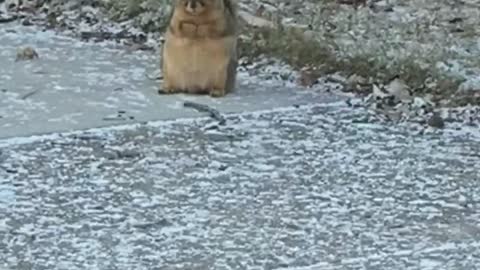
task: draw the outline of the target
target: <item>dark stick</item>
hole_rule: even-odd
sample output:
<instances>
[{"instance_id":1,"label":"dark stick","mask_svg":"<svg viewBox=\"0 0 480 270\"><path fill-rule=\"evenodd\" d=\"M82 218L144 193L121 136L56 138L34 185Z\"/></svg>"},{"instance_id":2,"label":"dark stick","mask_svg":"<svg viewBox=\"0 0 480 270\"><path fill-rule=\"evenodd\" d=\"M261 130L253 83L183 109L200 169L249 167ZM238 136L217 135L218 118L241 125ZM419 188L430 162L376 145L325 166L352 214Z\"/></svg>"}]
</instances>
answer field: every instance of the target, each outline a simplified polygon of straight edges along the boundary
<instances>
[{"instance_id":1,"label":"dark stick","mask_svg":"<svg viewBox=\"0 0 480 270\"><path fill-rule=\"evenodd\" d=\"M141 43L142 37L127 33L123 31L118 33L105 32L101 31L97 32L91 31L82 31L80 34L81 39L87 40L92 39L108 40L115 39L130 39L134 41L137 41Z\"/></svg>"},{"instance_id":2,"label":"dark stick","mask_svg":"<svg viewBox=\"0 0 480 270\"><path fill-rule=\"evenodd\" d=\"M210 117L211 117L219 121L219 125L224 125L226 121L226 120L221 113L217 110L206 105L193 102L186 101L185 103L184 101L184 107L191 108L192 108L200 112L204 112L209 113Z\"/></svg>"},{"instance_id":3,"label":"dark stick","mask_svg":"<svg viewBox=\"0 0 480 270\"><path fill-rule=\"evenodd\" d=\"M162 80L164 78L162 77L164 76L160 75L156 77L151 77L150 75L146 74L145 74L147 78L151 80L156 80L154 81L158 80Z\"/></svg>"},{"instance_id":4,"label":"dark stick","mask_svg":"<svg viewBox=\"0 0 480 270\"><path fill-rule=\"evenodd\" d=\"M14 16L13 17L1 18L0 19L0 23L7 23L12 22L16 20L17 20L18 17Z\"/></svg>"},{"instance_id":5,"label":"dark stick","mask_svg":"<svg viewBox=\"0 0 480 270\"><path fill-rule=\"evenodd\" d=\"M38 92L39 92L39 90L35 90L33 91L32 91L26 94L21 97L22 100L26 100L28 98L32 96Z\"/></svg>"},{"instance_id":6,"label":"dark stick","mask_svg":"<svg viewBox=\"0 0 480 270\"><path fill-rule=\"evenodd\" d=\"M124 117L105 117L103 118L102 119L102 120L107 121L125 121L128 119Z\"/></svg>"}]
</instances>

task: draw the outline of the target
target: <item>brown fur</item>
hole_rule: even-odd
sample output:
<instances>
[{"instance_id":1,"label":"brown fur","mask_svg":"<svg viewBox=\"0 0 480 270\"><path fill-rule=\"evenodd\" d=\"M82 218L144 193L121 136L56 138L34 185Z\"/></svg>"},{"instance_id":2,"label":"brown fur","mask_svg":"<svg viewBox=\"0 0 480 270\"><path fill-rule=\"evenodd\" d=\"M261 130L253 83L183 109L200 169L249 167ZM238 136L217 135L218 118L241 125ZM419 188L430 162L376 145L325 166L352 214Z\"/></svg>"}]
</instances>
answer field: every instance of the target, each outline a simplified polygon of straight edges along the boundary
<instances>
[{"instance_id":1,"label":"brown fur","mask_svg":"<svg viewBox=\"0 0 480 270\"><path fill-rule=\"evenodd\" d=\"M221 97L232 91L235 85L237 64L237 15L234 0L174 0L174 8L166 34L162 52L163 89L158 92L164 94L181 93L202 94L207 93L214 97Z\"/></svg>"}]
</instances>

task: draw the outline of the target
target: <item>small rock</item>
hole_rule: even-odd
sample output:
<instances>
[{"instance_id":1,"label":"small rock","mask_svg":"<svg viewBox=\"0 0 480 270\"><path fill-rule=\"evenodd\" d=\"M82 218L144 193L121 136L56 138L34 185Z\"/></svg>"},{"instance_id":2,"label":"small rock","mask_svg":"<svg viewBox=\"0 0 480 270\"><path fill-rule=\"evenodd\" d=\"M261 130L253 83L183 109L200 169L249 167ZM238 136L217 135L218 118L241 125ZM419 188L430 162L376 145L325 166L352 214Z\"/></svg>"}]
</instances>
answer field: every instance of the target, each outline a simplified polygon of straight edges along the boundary
<instances>
[{"instance_id":1,"label":"small rock","mask_svg":"<svg viewBox=\"0 0 480 270\"><path fill-rule=\"evenodd\" d=\"M436 128L444 128L445 124L444 120L443 119L438 113L435 113L428 119L427 124L430 126Z\"/></svg>"},{"instance_id":2,"label":"small rock","mask_svg":"<svg viewBox=\"0 0 480 270\"><path fill-rule=\"evenodd\" d=\"M226 171L229 167L226 165L222 165L217 169L220 171Z\"/></svg>"},{"instance_id":3,"label":"small rock","mask_svg":"<svg viewBox=\"0 0 480 270\"><path fill-rule=\"evenodd\" d=\"M39 58L38 53L31 47L28 46L24 48L19 48L17 49L16 60L14 61L18 61L31 60Z\"/></svg>"},{"instance_id":4,"label":"small rock","mask_svg":"<svg viewBox=\"0 0 480 270\"><path fill-rule=\"evenodd\" d=\"M349 91L362 92L362 93L367 92L367 89L370 89L371 85L368 84L367 79L361 76L354 74L349 77L348 77L346 81L346 85Z\"/></svg>"},{"instance_id":5,"label":"small rock","mask_svg":"<svg viewBox=\"0 0 480 270\"><path fill-rule=\"evenodd\" d=\"M117 156L120 158L126 159L135 158L142 155L140 153L134 150L125 149L127 150L119 151L117 152Z\"/></svg>"},{"instance_id":6,"label":"small rock","mask_svg":"<svg viewBox=\"0 0 480 270\"><path fill-rule=\"evenodd\" d=\"M347 83L351 85L356 84L363 84L367 83L367 80L363 77L356 74L353 74L347 78Z\"/></svg>"},{"instance_id":7,"label":"small rock","mask_svg":"<svg viewBox=\"0 0 480 270\"><path fill-rule=\"evenodd\" d=\"M6 168L4 169L6 173L13 174L17 174L18 172L19 171L13 168Z\"/></svg>"},{"instance_id":8,"label":"small rock","mask_svg":"<svg viewBox=\"0 0 480 270\"><path fill-rule=\"evenodd\" d=\"M420 97L415 97L413 100L413 102L412 107L416 109L425 108L427 107L428 103L426 100Z\"/></svg>"},{"instance_id":9,"label":"small rock","mask_svg":"<svg viewBox=\"0 0 480 270\"><path fill-rule=\"evenodd\" d=\"M255 15L255 16L260 17L262 17L266 9L264 5L263 4L256 10Z\"/></svg>"},{"instance_id":10,"label":"small rock","mask_svg":"<svg viewBox=\"0 0 480 270\"><path fill-rule=\"evenodd\" d=\"M402 80L398 78L395 78L385 87L386 91L397 98L399 100L403 102L409 102L413 99L412 98L410 94L408 85Z\"/></svg>"},{"instance_id":11,"label":"small rock","mask_svg":"<svg viewBox=\"0 0 480 270\"><path fill-rule=\"evenodd\" d=\"M451 24L455 24L463 22L463 18L459 17L455 17L447 21Z\"/></svg>"},{"instance_id":12,"label":"small rock","mask_svg":"<svg viewBox=\"0 0 480 270\"><path fill-rule=\"evenodd\" d=\"M389 95L385 91L375 84L373 84L373 96L378 99L382 99L388 97Z\"/></svg>"},{"instance_id":13,"label":"small rock","mask_svg":"<svg viewBox=\"0 0 480 270\"><path fill-rule=\"evenodd\" d=\"M352 99L350 98L346 100L346 104L350 107L357 108L362 107L364 105L364 101L361 99L356 98Z\"/></svg>"},{"instance_id":14,"label":"small rock","mask_svg":"<svg viewBox=\"0 0 480 270\"><path fill-rule=\"evenodd\" d=\"M479 84L480 80L476 79L469 79L471 80L467 80L459 85L456 93L463 94L475 92L476 92L480 91L480 89Z\"/></svg>"},{"instance_id":15,"label":"small rock","mask_svg":"<svg viewBox=\"0 0 480 270\"><path fill-rule=\"evenodd\" d=\"M265 19L251 14L247 12L242 10L238 14L241 19L248 25L259 27L275 28L275 24L272 22Z\"/></svg>"},{"instance_id":16,"label":"small rock","mask_svg":"<svg viewBox=\"0 0 480 270\"><path fill-rule=\"evenodd\" d=\"M298 80L299 84L304 87L310 87L316 84L318 79L317 73L316 75L315 72L305 69L300 72L300 76Z\"/></svg>"}]
</instances>

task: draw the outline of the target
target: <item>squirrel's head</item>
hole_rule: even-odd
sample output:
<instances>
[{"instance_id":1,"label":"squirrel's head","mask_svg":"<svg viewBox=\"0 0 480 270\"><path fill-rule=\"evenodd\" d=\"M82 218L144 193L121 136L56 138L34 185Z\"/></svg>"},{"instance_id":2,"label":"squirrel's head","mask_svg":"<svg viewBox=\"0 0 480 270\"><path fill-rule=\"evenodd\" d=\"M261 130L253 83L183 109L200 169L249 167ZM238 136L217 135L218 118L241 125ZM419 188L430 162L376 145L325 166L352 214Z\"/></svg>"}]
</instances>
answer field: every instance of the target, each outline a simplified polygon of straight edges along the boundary
<instances>
[{"instance_id":1,"label":"squirrel's head","mask_svg":"<svg viewBox=\"0 0 480 270\"><path fill-rule=\"evenodd\" d=\"M185 13L195 16L202 15L206 12L210 11L211 10L221 8L222 1L216 0L176 0L176 7L178 8L182 8Z\"/></svg>"}]
</instances>

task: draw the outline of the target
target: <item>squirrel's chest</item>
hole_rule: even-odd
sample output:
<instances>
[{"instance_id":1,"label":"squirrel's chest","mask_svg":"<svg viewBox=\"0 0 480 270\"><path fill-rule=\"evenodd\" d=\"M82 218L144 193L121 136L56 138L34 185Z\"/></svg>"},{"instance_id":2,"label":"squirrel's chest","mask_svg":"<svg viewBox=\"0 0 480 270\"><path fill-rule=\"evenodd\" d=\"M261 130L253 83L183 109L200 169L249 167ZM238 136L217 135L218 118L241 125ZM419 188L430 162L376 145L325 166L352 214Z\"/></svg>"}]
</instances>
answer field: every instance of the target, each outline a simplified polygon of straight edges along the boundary
<instances>
[{"instance_id":1,"label":"squirrel's chest","mask_svg":"<svg viewBox=\"0 0 480 270\"><path fill-rule=\"evenodd\" d=\"M177 37L171 35L167 37L164 47L163 57L170 63L188 70L207 68L213 65L222 64L227 61L231 53L233 42L227 38L217 39L193 39Z\"/></svg>"}]
</instances>

